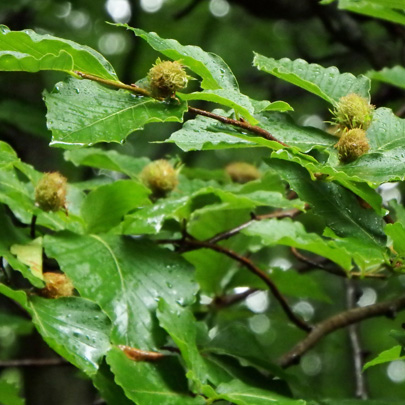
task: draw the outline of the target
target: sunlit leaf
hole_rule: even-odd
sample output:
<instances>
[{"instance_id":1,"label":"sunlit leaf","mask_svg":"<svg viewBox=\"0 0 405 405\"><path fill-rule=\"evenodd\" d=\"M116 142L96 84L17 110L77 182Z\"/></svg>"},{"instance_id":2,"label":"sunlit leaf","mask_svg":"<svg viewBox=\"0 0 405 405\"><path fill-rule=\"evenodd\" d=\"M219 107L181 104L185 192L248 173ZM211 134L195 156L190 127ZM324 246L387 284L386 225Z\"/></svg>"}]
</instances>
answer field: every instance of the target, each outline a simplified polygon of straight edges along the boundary
<instances>
[{"instance_id":1,"label":"sunlit leaf","mask_svg":"<svg viewBox=\"0 0 405 405\"><path fill-rule=\"evenodd\" d=\"M260 237L263 244L268 245L284 244L293 247L306 250L317 254L327 258L333 261L343 268L347 270L351 269L351 259L345 250L336 246L333 241L328 241L314 233L308 233L301 223L286 218L282 220L273 219L254 222L247 227L242 232L250 236L255 236Z\"/></svg>"},{"instance_id":2,"label":"sunlit leaf","mask_svg":"<svg viewBox=\"0 0 405 405\"><path fill-rule=\"evenodd\" d=\"M200 47L194 46L184 46L174 39L165 39L160 37L154 32L148 33L140 29L130 27L126 24L115 24L118 26L126 28L134 32L138 36L144 39L155 50L174 60L178 60L202 78L201 87L207 90L225 89L230 90L238 90L238 85L236 79L227 64L218 55L203 51Z\"/></svg>"},{"instance_id":3,"label":"sunlit leaf","mask_svg":"<svg viewBox=\"0 0 405 405\"><path fill-rule=\"evenodd\" d=\"M402 346L398 345L391 348L380 353L377 357L370 361L365 364L363 368L363 371L369 368L370 367L388 362L405 359L405 355L404 355Z\"/></svg>"},{"instance_id":4,"label":"sunlit leaf","mask_svg":"<svg viewBox=\"0 0 405 405\"><path fill-rule=\"evenodd\" d=\"M106 232L118 224L126 213L138 207L151 204L148 198L150 192L146 187L139 183L131 180L120 180L110 184L101 186L90 192L84 201L81 209L82 215L87 224L87 229L89 233L97 233Z\"/></svg>"},{"instance_id":5,"label":"sunlit leaf","mask_svg":"<svg viewBox=\"0 0 405 405\"><path fill-rule=\"evenodd\" d=\"M202 405L206 403L204 399L200 397L193 397L187 390L187 386L184 375L180 366L174 357L170 356L161 360L157 363L135 362L129 359L121 350L115 348L107 354L107 361L111 369L115 376L115 380L123 389L127 397L133 400L137 405L147 405L160 403L170 405Z\"/></svg>"},{"instance_id":6,"label":"sunlit leaf","mask_svg":"<svg viewBox=\"0 0 405 405\"><path fill-rule=\"evenodd\" d=\"M48 255L55 258L83 297L90 299L99 304L113 322L112 343L119 345L125 345L145 350L156 350L163 342L162 330L158 329L155 314L157 300L160 296L170 303L178 302L183 305L192 304L197 289L190 266L180 257L149 242L115 236L103 235L80 236L68 233L45 237L45 247Z\"/></svg>"},{"instance_id":7,"label":"sunlit leaf","mask_svg":"<svg viewBox=\"0 0 405 405\"><path fill-rule=\"evenodd\" d=\"M160 101L147 97L136 96L127 91L110 89L92 81L70 78L57 84L51 93L45 92L44 99L48 108L47 119L48 126L53 135L51 145L60 147L69 148L80 146L91 145L101 142L115 142L122 143L130 133L142 129L146 124L154 122L176 121L181 122L184 113L188 106L184 103Z\"/></svg>"},{"instance_id":8,"label":"sunlit leaf","mask_svg":"<svg viewBox=\"0 0 405 405\"><path fill-rule=\"evenodd\" d=\"M108 151L96 148L88 148L65 151L64 156L65 160L73 162L76 166L82 165L102 169L120 172L125 174L132 178L136 178L146 164L147 164L151 161L146 157L136 158L129 155L121 154L114 150L108 150Z\"/></svg>"},{"instance_id":9,"label":"sunlit leaf","mask_svg":"<svg viewBox=\"0 0 405 405\"><path fill-rule=\"evenodd\" d=\"M77 297L71 297L55 299L48 299L32 296L28 297L25 292L12 289L0 283L0 293L16 301L29 312L38 331L51 348L76 366L90 375L96 373L99 364L110 346L109 335L111 326L110 321L97 305L90 301Z\"/></svg>"},{"instance_id":10,"label":"sunlit leaf","mask_svg":"<svg viewBox=\"0 0 405 405\"><path fill-rule=\"evenodd\" d=\"M322 98L332 104L339 100L339 98L351 93L355 93L367 98L369 98L370 80L365 76L361 75L356 77L350 73L340 73L336 67L331 67L325 68L317 64L310 64L302 59L291 60L287 58L278 60L264 56L256 53L253 64L259 69L302 88Z\"/></svg>"},{"instance_id":11,"label":"sunlit leaf","mask_svg":"<svg viewBox=\"0 0 405 405\"><path fill-rule=\"evenodd\" d=\"M37 72L41 70L58 70L71 73L77 70L92 74L107 79L117 80L117 77L110 63L100 54L91 48L86 46L80 45L72 41L52 36L48 34L41 35L31 30L17 31L11 31L4 25L0 27L0 71L18 71Z\"/></svg>"}]
</instances>

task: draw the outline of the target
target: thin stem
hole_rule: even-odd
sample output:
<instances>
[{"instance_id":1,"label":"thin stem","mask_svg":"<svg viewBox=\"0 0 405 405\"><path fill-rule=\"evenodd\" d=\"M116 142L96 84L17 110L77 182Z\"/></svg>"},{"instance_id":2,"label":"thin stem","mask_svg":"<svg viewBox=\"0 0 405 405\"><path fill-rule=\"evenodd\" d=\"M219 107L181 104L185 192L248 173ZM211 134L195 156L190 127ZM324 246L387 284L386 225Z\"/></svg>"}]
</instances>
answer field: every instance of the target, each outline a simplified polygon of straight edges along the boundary
<instances>
[{"instance_id":1,"label":"thin stem","mask_svg":"<svg viewBox=\"0 0 405 405\"><path fill-rule=\"evenodd\" d=\"M151 94L146 90L140 87L133 84L129 85L126 84L119 81L115 81L101 78L93 75L78 71L74 71L74 73L81 77L81 78L90 80L95 81L99 83L118 88L127 90L144 96L151 97Z\"/></svg>"},{"instance_id":2,"label":"thin stem","mask_svg":"<svg viewBox=\"0 0 405 405\"><path fill-rule=\"evenodd\" d=\"M368 394L364 374L362 373L363 363L363 351L361 345L358 324L353 324L348 327L348 331L353 357L353 362L355 382L355 391L356 397L363 400L368 399ZM348 310L355 308L356 304L356 286L352 280L345 280L346 292L346 302Z\"/></svg>"},{"instance_id":3,"label":"thin stem","mask_svg":"<svg viewBox=\"0 0 405 405\"><path fill-rule=\"evenodd\" d=\"M258 126L252 125L245 121L236 120L221 116L217 114L189 106L187 110L191 113L208 117L229 125L236 126L258 135L268 140L274 141L288 148L288 145L277 139L269 132ZM153 97L150 92L134 84L128 85L121 82L102 78L79 71L74 71L74 73L84 79L95 81L99 83L118 88L127 90L148 97Z\"/></svg>"},{"instance_id":4,"label":"thin stem","mask_svg":"<svg viewBox=\"0 0 405 405\"><path fill-rule=\"evenodd\" d=\"M268 140L274 141L288 148L288 145L274 137L272 134L260 127L252 125L245 121L241 121L232 119L225 117L203 110L188 106L188 110L189 112L211 118L221 122L225 124L236 126L256 134Z\"/></svg>"},{"instance_id":5,"label":"thin stem","mask_svg":"<svg viewBox=\"0 0 405 405\"><path fill-rule=\"evenodd\" d=\"M266 219L275 218L279 218L279 219L288 217L293 218L302 212L297 209L291 209L289 210L272 212L272 213L261 215L256 216L252 216L252 219L234 228L217 234L205 241L211 243L216 243L222 240L225 240L235 235L248 226L254 222Z\"/></svg>"},{"instance_id":6,"label":"thin stem","mask_svg":"<svg viewBox=\"0 0 405 405\"><path fill-rule=\"evenodd\" d=\"M33 214L30 226L30 237L33 239L35 239L36 235L36 226L37 216Z\"/></svg>"},{"instance_id":7,"label":"thin stem","mask_svg":"<svg viewBox=\"0 0 405 405\"><path fill-rule=\"evenodd\" d=\"M259 290L255 288L251 288L241 293L234 294L225 296L218 296L212 301L211 306L218 310L218 309L222 309L238 303L244 300L249 296Z\"/></svg>"},{"instance_id":8,"label":"thin stem","mask_svg":"<svg viewBox=\"0 0 405 405\"><path fill-rule=\"evenodd\" d=\"M360 272L353 272L347 273L342 269L338 267L331 268L326 266L323 264L309 258L300 252L296 248L292 247L291 250L292 253L296 258L314 269L320 269L325 271L331 274L341 277L348 278L348 277L357 279L367 278L379 279L383 280L388 277L384 274L378 274L374 273L364 274ZM305 268L307 269L298 270L298 272L305 273L312 268Z\"/></svg>"},{"instance_id":9,"label":"thin stem","mask_svg":"<svg viewBox=\"0 0 405 405\"><path fill-rule=\"evenodd\" d=\"M17 367L41 367L60 366L71 365L68 361L63 358L25 358L27 359L4 360L0 361L0 368Z\"/></svg>"},{"instance_id":10,"label":"thin stem","mask_svg":"<svg viewBox=\"0 0 405 405\"><path fill-rule=\"evenodd\" d=\"M278 362L280 366L285 368L297 363L303 354L304 354L318 343L318 341L327 335L337 330L369 318L380 316L388 316L392 317L397 312L405 309L405 296L402 296L393 300L383 302L363 307L350 309L333 316L315 325L309 334L287 353L282 356Z\"/></svg>"},{"instance_id":11,"label":"thin stem","mask_svg":"<svg viewBox=\"0 0 405 405\"><path fill-rule=\"evenodd\" d=\"M246 267L250 271L261 279L268 287L281 306L288 318L299 328L307 332L311 331L311 326L294 314L287 301L267 274L255 265L251 260L246 257L242 256L231 250L222 246L203 241L199 241L194 239L188 239L181 241L176 241L195 248L205 248L213 250L223 254L237 261Z\"/></svg>"}]
</instances>

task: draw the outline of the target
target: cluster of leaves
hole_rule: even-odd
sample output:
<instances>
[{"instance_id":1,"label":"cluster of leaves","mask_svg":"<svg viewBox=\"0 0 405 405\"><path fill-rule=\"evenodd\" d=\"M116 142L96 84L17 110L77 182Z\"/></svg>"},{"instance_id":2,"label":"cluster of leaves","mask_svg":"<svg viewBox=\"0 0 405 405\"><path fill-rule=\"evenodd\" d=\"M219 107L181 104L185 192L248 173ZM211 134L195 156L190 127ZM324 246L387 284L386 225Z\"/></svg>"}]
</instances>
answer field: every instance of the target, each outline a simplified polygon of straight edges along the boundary
<instances>
[{"instance_id":1,"label":"cluster of leaves","mask_svg":"<svg viewBox=\"0 0 405 405\"><path fill-rule=\"evenodd\" d=\"M28 30L19 32L0 28L0 71L27 71L53 70L67 73L70 77L56 84L52 92L44 92L48 127L52 132L52 146L66 149L64 159L78 165L118 172L118 181L100 174L93 179L68 185L67 211L45 212L35 204L35 188L43 175L21 160L7 143L0 142L0 253L9 279L0 284L0 293L19 303L32 317L33 324L51 348L89 376L109 404L209 404L215 402L243 405L267 403L302 404L320 400L274 364L280 353L264 356L253 331L232 323L232 319L215 320L215 299L241 287L266 290L273 281L281 293L297 298L307 293L313 299L327 300L321 289L298 274L289 277L264 262L262 279L253 276L243 266L242 255L259 254L278 244L300 249L327 259L330 265L347 276L386 277L400 275L405 254L405 219L403 208L383 206L377 187L383 183L404 180L405 120L396 117L389 108L376 108L367 135L371 150L352 163L342 164L334 147L338 139L327 131L297 125L286 112L293 109L284 101L255 100L241 93L235 76L220 56L124 25L165 57L180 62L199 81L200 91L176 93L176 98L156 99L121 83L109 62L96 51L73 42ZM185 152L239 148L268 148L268 157L261 166L262 178L245 184L233 184L225 173L183 167L177 188L165 198L150 199L151 192L140 180L140 172L150 161L92 147L99 142L124 142L128 135L153 122L183 122L186 111L198 113L167 139ZM259 69L325 99L325 109L334 108L341 97L354 93L369 99L370 79L402 82L405 74L397 69L357 76L300 60L276 60L256 53L253 63ZM44 284L43 271L54 265L70 278L78 294L53 300L39 296ZM197 100L222 106L206 115L188 105ZM373 363L401 358L399 346ZM305 228L306 211L317 218L316 230ZM396 222L385 224L389 208ZM14 282L18 271L26 281Z\"/></svg>"}]
</instances>

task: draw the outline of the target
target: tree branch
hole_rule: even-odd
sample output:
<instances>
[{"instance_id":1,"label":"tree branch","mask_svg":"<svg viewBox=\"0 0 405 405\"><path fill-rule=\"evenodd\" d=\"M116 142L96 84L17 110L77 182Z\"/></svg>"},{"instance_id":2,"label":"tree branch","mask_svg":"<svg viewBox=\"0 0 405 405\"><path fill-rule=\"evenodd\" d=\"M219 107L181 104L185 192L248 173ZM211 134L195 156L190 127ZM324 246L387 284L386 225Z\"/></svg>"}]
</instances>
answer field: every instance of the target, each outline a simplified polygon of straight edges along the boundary
<instances>
[{"instance_id":1,"label":"tree branch","mask_svg":"<svg viewBox=\"0 0 405 405\"><path fill-rule=\"evenodd\" d=\"M297 363L303 354L313 347L325 336L336 330L372 317L383 316L394 316L396 312L405 309L405 295L396 299L363 307L351 309L333 316L315 325L310 333L291 350L280 358L278 362L280 366L285 368Z\"/></svg>"},{"instance_id":2,"label":"tree branch","mask_svg":"<svg viewBox=\"0 0 405 405\"><path fill-rule=\"evenodd\" d=\"M241 128L269 140L277 142L283 146L288 147L288 145L277 139L269 132L258 126L252 125L245 121L240 121L221 116L217 114L189 106L187 110L191 113L211 118L223 123ZM89 74L79 71L74 71L75 74L84 79L95 81L102 84L126 90L148 97L153 97L149 91L133 84L129 85L123 83L119 81L105 79Z\"/></svg>"},{"instance_id":3,"label":"tree branch","mask_svg":"<svg viewBox=\"0 0 405 405\"><path fill-rule=\"evenodd\" d=\"M285 313L290 320L292 322L301 329L307 332L311 331L312 327L304 321L293 312L284 296L283 296L274 283L266 273L255 265L251 260L246 257L242 256L231 250L222 246L205 241L201 241L194 239L183 239L169 241L168 240L160 241L160 243L169 243L176 244L182 248L182 251L187 251L189 247L196 249L204 248L216 251L225 255L237 261L246 267L250 271L264 281L276 299L280 304Z\"/></svg>"},{"instance_id":4,"label":"tree branch","mask_svg":"<svg viewBox=\"0 0 405 405\"><path fill-rule=\"evenodd\" d=\"M236 126L256 134L268 140L274 141L288 148L288 145L284 143L276 138L270 133L262 128L258 126L252 125L245 121L241 121L232 119L225 117L203 110L188 106L188 110L189 112L214 119L221 122L225 124Z\"/></svg>"},{"instance_id":5,"label":"tree branch","mask_svg":"<svg viewBox=\"0 0 405 405\"><path fill-rule=\"evenodd\" d=\"M358 324L353 324L348 326L348 332L353 356L353 360L355 387L355 393L356 397L363 400L368 399L368 394L365 380L363 372L362 374L363 362L363 352L360 340ZM356 304L356 286L352 280L345 280L346 292L346 302L348 310L355 308Z\"/></svg>"},{"instance_id":6,"label":"tree branch","mask_svg":"<svg viewBox=\"0 0 405 405\"><path fill-rule=\"evenodd\" d=\"M252 215L252 219L234 228L217 234L205 241L211 243L216 243L222 240L225 240L235 235L248 226L252 223L256 221L273 218L284 218L288 217L293 218L302 212L296 208L288 210L281 210L273 212L268 214L261 215L255 216L257 215Z\"/></svg>"},{"instance_id":7,"label":"tree branch","mask_svg":"<svg viewBox=\"0 0 405 405\"><path fill-rule=\"evenodd\" d=\"M368 278L384 280L388 277L384 274L375 274L377 273L364 274L361 272L354 272L346 273L344 270L337 266L333 267L328 267L322 263L316 261L309 258L300 252L299 252L297 248L292 247L291 250L292 254L300 261L310 266L305 269L297 270L302 273L306 272L312 268L315 269L319 269L334 275L341 277L348 278L348 277L358 279Z\"/></svg>"},{"instance_id":8,"label":"tree branch","mask_svg":"<svg viewBox=\"0 0 405 405\"><path fill-rule=\"evenodd\" d=\"M4 360L0 361L0 368L17 367L43 367L72 365L68 361L63 358L56 357L58 358L28 358L24 359Z\"/></svg>"},{"instance_id":9,"label":"tree branch","mask_svg":"<svg viewBox=\"0 0 405 405\"><path fill-rule=\"evenodd\" d=\"M231 294L233 295L219 296L215 297L211 304L210 305L216 309L222 309L228 307L246 299L247 297L256 292L260 290L255 288L250 288L245 291L241 293Z\"/></svg>"}]
</instances>

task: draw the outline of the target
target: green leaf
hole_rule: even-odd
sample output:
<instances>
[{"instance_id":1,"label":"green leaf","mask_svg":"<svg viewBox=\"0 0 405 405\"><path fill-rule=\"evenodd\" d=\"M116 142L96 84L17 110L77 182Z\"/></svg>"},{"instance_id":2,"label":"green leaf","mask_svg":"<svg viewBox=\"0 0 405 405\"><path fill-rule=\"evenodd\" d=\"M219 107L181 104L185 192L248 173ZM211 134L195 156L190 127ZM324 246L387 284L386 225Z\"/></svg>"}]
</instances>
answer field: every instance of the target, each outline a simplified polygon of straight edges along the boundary
<instances>
[{"instance_id":1,"label":"green leaf","mask_svg":"<svg viewBox=\"0 0 405 405\"><path fill-rule=\"evenodd\" d=\"M15 162L19 161L17 154L15 152L10 145L2 141L0 141L0 168L7 168L12 166ZM1 113L1 104L0 106L0 115Z\"/></svg>"},{"instance_id":2,"label":"green leaf","mask_svg":"<svg viewBox=\"0 0 405 405\"><path fill-rule=\"evenodd\" d=\"M363 372L370 367L388 362L405 359L405 357L403 354L403 350L402 346L398 345L391 348L380 353L377 357L370 361L365 364L363 368Z\"/></svg>"},{"instance_id":3,"label":"green leaf","mask_svg":"<svg viewBox=\"0 0 405 405\"><path fill-rule=\"evenodd\" d=\"M167 405L203 405L207 402L200 397L192 397L191 393L187 392L187 387L186 382L178 363L174 357L170 356L164 358L155 364L130 360L122 351L117 348L113 348L107 355L107 361L111 369L115 376L115 380L124 390L126 395L138 405L164 404Z\"/></svg>"},{"instance_id":4,"label":"green leaf","mask_svg":"<svg viewBox=\"0 0 405 405\"><path fill-rule=\"evenodd\" d=\"M40 277L37 277L27 266L19 260L10 252L10 248L12 245L27 244L29 239L25 232L15 226L12 222L10 218L6 213L3 205L0 205L0 257L4 257L12 268L20 272L33 285L39 288L43 287L44 284Z\"/></svg>"},{"instance_id":5,"label":"green leaf","mask_svg":"<svg viewBox=\"0 0 405 405\"><path fill-rule=\"evenodd\" d=\"M219 122L207 117L198 116L193 120L187 121L180 130L174 132L166 142L173 142L184 151L199 150L207 150L231 148L264 147L270 148L274 150L278 150L284 147L277 142L268 140L248 133L240 128L233 127ZM299 148L306 153L315 147L325 146L323 147L331 148L336 142L336 138L318 129L311 127L302 127L295 124L291 118L287 115L279 113L274 113L264 112L255 116L259 121L259 126L268 131L279 140L293 147ZM215 110L213 112L222 116L228 117L229 113L219 110Z\"/></svg>"},{"instance_id":6,"label":"green leaf","mask_svg":"<svg viewBox=\"0 0 405 405\"><path fill-rule=\"evenodd\" d=\"M275 393L246 384L238 380L234 380L230 382L221 384L217 388L218 395L217 399L224 399L238 405L266 405L270 403L274 403L280 405L305 405L307 401L301 400L297 400L285 397Z\"/></svg>"},{"instance_id":7,"label":"green leaf","mask_svg":"<svg viewBox=\"0 0 405 405\"><path fill-rule=\"evenodd\" d=\"M130 27L126 24L113 24L125 28L134 32L138 36L144 39L152 48L170 58L179 61L202 78L201 87L206 90L226 89L227 90L238 90L238 84L232 72L226 63L217 55L203 51L200 47L194 46L184 46L174 39L165 39L160 37L154 32L148 33L140 29Z\"/></svg>"},{"instance_id":8,"label":"green leaf","mask_svg":"<svg viewBox=\"0 0 405 405\"><path fill-rule=\"evenodd\" d=\"M158 298L161 297L171 304L177 302L187 306L194 301L197 287L193 280L193 274L189 265L177 255L152 243L109 235L97 236L99 235L82 236L66 233L45 237L45 246L47 255L56 259L63 270L70 278L81 296L90 299L99 304L113 322L112 342L147 350L154 350L162 344L162 331L158 328L155 313Z\"/></svg>"},{"instance_id":9,"label":"green leaf","mask_svg":"<svg viewBox=\"0 0 405 405\"><path fill-rule=\"evenodd\" d=\"M64 159L71 162L78 166L82 165L86 166L120 172L125 174L131 178L137 178L137 177L145 165L151 161L147 157L136 158L129 155L121 154L114 150L105 151L101 149L88 147L89 148L64 151Z\"/></svg>"},{"instance_id":10,"label":"green leaf","mask_svg":"<svg viewBox=\"0 0 405 405\"><path fill-rule=\"evenodd\" d=\"M118 80L115 72L110 63L100 54L89 47L78 44L72 41L55 37L47 34L43 35L38 34L31 30L17 31L11 31L4 25L0 27L0 71L18 71L37 72L41 70L57 70L72 73L76 70L92 74L105 79Z\"/></svg>"},{"instance_id":11,"label":"green leaf","mask_svg":"<svg viewBox=\"0 0 405 405\"><path fill-rule=\"evenodd\" d=\"M108 318L95 303L79 297L71 297L55 299L47 299L34 296L28 297L25 292L12 289L0 283L0 293L16 301L29 312L37 329L49 346L66 359L89 375L95 374L99 364L110 346L109 339L111 324Z\"/></svg>"},{"instance_id":12,"label":"green leaf","mask_svg":"<svg viewBox=\"0 0 405 405\"><path fill-rule=\"evenodd\" d=\"M392 337L398 342L399 342L402 347L405 347L405 331L403 330L391 330L389 334Z\"/></svg>"},{"instance_id":13,"label":"green leaf","mask_svg":"<svg viewBox=\"0 0 405 405\"><path fill-rule=\"evenodd\" d=\"M271 268L271 278L283 294L301 299L306 298L312 299L328 303L331 303L331 299L324 290L322 285L316 281L314 279L311 275L301 274L293 270L286 271L279 268Z\"/></svg>"},{"instance_id":14,"label":"green leaf","mask_svg":"<svg viewBox=\"0 0 405 405\"><path fill-rule=\"evenodd\" d=\"M259 126L270 132L275 137L290 146L298 148L303 152L308 152L314 148L324 147L330 149L336 142L336 138L333 136L325 132L313 127L306 127L297 125L288 114L277 113L264 113L266 112L256 115L260 122ZM277 146L276 150L281 148Z\"/></svg>"},{"instance_id":15,"label":"green leaf","mask_svg":"<svg viewBox=\"0 0 405 405\"><path fill-rule=\"evenodd\" d=\"M137 182L130 180L120 180L113 183L99 187L89 193L83 203L81 211L83 217L87 224L87 229L89 233L97 233L108 232L110 229L119 224L124 215L128 212L142 205L151 205L148 195L151 193L145 186Z\"/></svg>"},{"instance_id":16,"label":"green leaf","mask_svg":"<svg viewBox=\"0 0 405 405\"><path fill-rule=\"evenodd\" d=\"M364 269L369 266L375 266L385 261L385 250L386 238L383 228L383 220L374 211L361 207L355 196L338 184L325 182L318 180L312 180L306 170L293 162L272 160L271 166L288 182L293 190L297 192L300 198L310 204L314 213L323 218L326 226L333 230L336 243L350 252L359 266Z\"/></svg>"},{"instance_id":17,"label":"green leaf","mask_svg":"<svg viewBox=\"0 0 405 405\"><path fill-rule=\"evenodd\" d=\"M13 244L10 248L10 252L15 255L20 262L28 266L35 277L43 280L42 268L43 260L42 255L43 257L42 236L37 238L23 245L19 244Z\"/></svg>"},{"instance_id":18,"label":"green leaf","mask_svg":"<svg viewBox=\"0 0 405 405\"><path fill-rule=\"evenodd\" d=\"M402 180L405 179L404 171L405 169L405 120L395 116L391 110L386 108L379 108L374 112L372 124L366 133L370 144L370 152L362 156L353 162L342 166L339 169L352 177L379 184L390 181Z\"/></svg>"},{"instance_id":19,"label":"green leaf","mask_svg":"<svg viewBox=\"0 0 405 405\"><path fill-rule=\"evenodd\" d=\"M57 84L51 93L45 92L44 97L48 110L47 117L48 127L52 132L53 137L50 145L67 148L89 145L101 142L115 142L122 143L130 133L141 129L148 123L174 121L181 122L184 113L187 109L186 103L159 101L152 98L134 95L127 91L110 89L92 81L71 78Z\"/></svg>"},{"instance_id":20,"label":"green leaf","mask_svg":"<svg viewBox=\"0 0 405 405\"><path fill-rule=\"evenodd\" d=\"M97 371L99 365L110 346L109 337L111 326L111 322L95 303L79 297L73 297L54 299L46 299L38 297L31 297L29 311L33 317L33 321L38 331L50 347L87 374L92 375Z\"/></svg>"},{"instance_id":21,"label":"green leaf","mask_svg":"<svg viewBox=\"0 0 405 405\"><path fill-rule=\"evenodd\" d=\"M314 233L308 233L300 222L292 221L289 217L281 220L273 219L253 222L241 232L248 235L260 237L263 245L273 246L279 244L306 250L319 255L325 257L334 262L346 270L350 270L351 266L351 258L344 249L340 248L332 241L328 241Z\"/></svg>"},{"instance_id":22,"label":"green leaf","mask_svg":"<svg viewBox=\"0 0 405 405\"><path fill-rule=\"evenodd\" d=\"M401 66L397 65L391 68L386 67L379 71L372 70L367 72L367 75L370 79L380 81L400 88L405 89L405 68Z\"/></svg>"},{"instance_id":23,"label":"green leaf","mask_svg":"<svg viewBox=\"0 0 405 405\"><path fill-rule=\"evenodd\" d=\"M19 221L26 224L30 223L33 215L37 215L37 225L45 226L53 230L61 230L68 229L74 231L81 232L83 228L82 220L75 215L76 207L72 205L70 200L72 196L71 192L75 191L73 187L68 187L67 199L68 203L68 211L72 208L72 212L69 216L63 209L56 212L45 212L35 205L34 200L34 185L43 174L38 172L28 165L18 162L14 165L19 169L18 171L12 168L4 169L0 169L0 202L7 204ZM21 170L30 180L21 178Z\"/></svg>"},{"instance_id":24,"label":"green leaf","mask_svg":"<svg viewBox=\"0 0 405 405\"><path fill-rule=\"evenodd\" d=\"M125 394L121 386L117 384L114 380L114 376L111 371L109 366L104 362L100 366L96 375L92 377L93 384L97 388L103 399L107 401L108 405L133 405L133 401L130 400Z\"/></svg>"},{"instance_id":25,"label":"green leaf","mask_svg":"<svg viewBox=\"0 0 405 405\"><path fill-rule=\"evenodd\" d=\"M162 228L165 221L169 219L174 219L178 222L189 216L189 210L190 196L184 196L177 198L168 198L159 200L152 205L143 207L134 213L132 214L126 215L122 225L122 232L125 234L158 234Z\"/></svg>"},{"instance_id":26,"label":"green leaf","mask_svg":"<svg viewBox=\"0 0 405 405\"><path fill-rule=\"evenodd\" d=\"M220 89L216 90L206 90L202 92L196 92L188 94L181 94L180 98L188 101L191 100L201 100L219 104L227 106L235 110L235 112L239 114L243 117L247 119L251 124L257 124L258 120L253 116L255 110L250 99L246 96L237 91L226 89Z\"/></svg>"},{"instance_id":27,"label":"green leaf","mask_svg":"<svg viewBox=\"0 0 405 405\"><path fill-rule=\"evenodd\" d=\"M347 174L344 170L346 169L346 165L338 165L322 164L314 159L309 159L307 155L296 153L292 153L290 150L284 149L271 154L271 159L279 159L297 163L304 168L307 169L312 179L315 180L321 174L325 174L328 181L336 181L346 188L352 191L371 206L378 214L382 216L386 215L387 211L382 205L382 199L379 193L372 187L357 176ZM267 162L271 167L274 160L271 160Z\"/></svg>"},{"instance_id":28,"label":"green leaf","mask_svg":"<svg viewBox=\"0 0 405 405\"><path fill-rule=\"evenodd\" d=\"M3 405L24 405L26 401L19 396L19 389L11 383L10 383L3 379L0 379L0 403Z\"/></svg>"},{"instance_id":29,"label":"green leaf","mask_svg":"<svg viewBox=\"0 0 405 405\"><path fill-rule=\"evenodd\" d=\"M405 257L405 228L401 223L397 222L398 223L391 224L387 224L385 228L385 231L388 236L393 240L393 246L396 252L400 255Z\"/></svg>"},{"instance_id":30,"label":"green leaf","mask_svg":"<svg viewBox=\"0 0 405 405\"><path fill-rule=\"evenodd\" d=\"M322 98L332 104L334 104L342 97L351 93L355 93L360 95L369 99L370 81L366 76L361 75L356 77L350 73L340 73L336 67L325 68L317 64L310 64L304 60L300 59L292 60L285 58L278 60L255 53L253 64L259 69L304 89Z\"/></svg>"},{"instance_id":31,"label":"green leaf","mask_svg":"<svg viewBox=\"0 0 405 405\"><path fill-rule=\"evenodd\" d=\"M187 376L189 378L197 384L197 390L201 390L201 385L207 381L208 377L207 367L204 360L200 354L196 344L196 321L191 311L187 308L182 308L177 305L172 306L162 299L159 301L157 314L160 324L168 333L179 349L188 371Z\"/></svg>"},{"instance_id":32,"label":"green leaf","mask_svg":"<svg viewBox=\"0 0 405 405\"><path fill-rule=\"evenodd\" d=\"M347 10L372 17L382 19L388 21L405 25L404 3L399 0L339 0L339 9Z\"/></svg>"}]
</instances>

